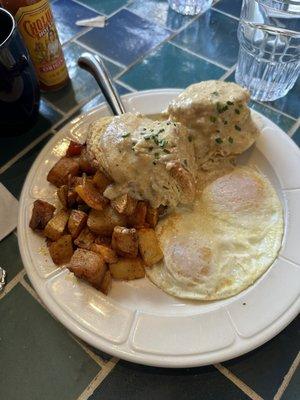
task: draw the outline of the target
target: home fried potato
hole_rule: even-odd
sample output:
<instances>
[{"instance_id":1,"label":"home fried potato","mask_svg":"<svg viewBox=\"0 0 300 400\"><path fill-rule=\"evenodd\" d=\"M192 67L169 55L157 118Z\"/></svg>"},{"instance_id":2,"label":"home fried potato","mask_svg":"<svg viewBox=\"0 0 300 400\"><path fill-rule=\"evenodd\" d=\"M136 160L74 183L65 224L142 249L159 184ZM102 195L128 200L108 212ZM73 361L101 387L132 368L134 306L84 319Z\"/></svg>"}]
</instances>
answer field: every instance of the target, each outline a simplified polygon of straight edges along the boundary
<instances>
[{"instance_id":1,"label":"home fried potato","mask_svg":"<svg viewBox=\"0 0 300 400\"><path fill-rule=\"evenodd\" d=\"M75 274L76 277L81 278L87 281L91 284L98 289L101 289L101 285L104 277L107 270L107 266L102 257L98 254L94 252L88 250L82 249L77 249L74 253L68 266L68 269Z\"/></svg>"},{"instance_id":2,"label":"home fried potato","mask_svg":"<svg viewBox=\"0 0 300 400\"><path fill-rule=\"evenodd\" d=\"M138 237L136 229L132 228L130 229L119 226L115 226L112 236L112 244L111 242L112 247L117 253L119 255L132 258L136 258L138 253Z\"/></svg>"},{"instance_id":3,"label":"home fried potato","mask_svg":"<svg viewBox=\"0 0 300 400\"><path fill-rule=\"evenodd\" d=\"M109 201L103 196L102 195L97 188L90 179L86 179L82 184L75 186L75 190L82 200L90 207L96 210L102 210L105 208Z\"/></svg>"},{"instance_id":4,"label":"home fried potato","mask_svg":"<svg viewBox=\"0 0 300 400\"><path fill-rule=\"evenodd\" d=\"M100 287L100 291L106 295L107 295L111 288L112 282L111 274L109 270L105 272L105 274L101 284Z\"/></svg>"},{"instance_id":5,"label":"home fried potato","mask_svg":"<svg viewBox=\"0 0 300 400\"><path fill-rule=\"evenodd\" d=\"M126 226L126 218L120 214L116 213L111 207L107 207L103 210L94 210L92 209L89 213L88 218L87 225L91 231L99 235L104 235L108 236L112 235L115 226Z\"/></svg>"},{"instance_id":6,"label":"home fried potato","mask_svg":"<svg viewBox=\"0 0 300 400\"><path fill-rule=\"evenodd\" d=\"M69 207L68 202L68 195L69 189L68 185L61 185L57 190L57 196L60 202L64 208L68 208Z\"/></svg>"},{"instance_id":7,"label":"home fried potato","mask_svg":"<svg viewBox=\"0 0 300 400\"><path fill-rule=\"evenodd\" d=\"M85 212L78 210L72 210L68 221L68 229L73 239L76 239L82 230L85 226L87 221L87 215Z\"/></svg>"},{"instance_id":8,"label":"home fried potato","mask_svg":"<svg viewBox=\"0 0 300 400\"><path fill-rule=\"evenodd\" d=\"M54 241L58 240L63 234L67 225L70 213L68 210L62 209L59 211L50 219L45 228L44 231L45 236Z\"/></svg>"},{"instance_id":9,"label":"home fried potato","mask_svg":"<svg viewBox=\"0 0 300 400\"><path fill-rule=\"evenodd\" d=\"M84 148L84 145L78 142L71 140L69 144L68 148L66 152L66 156L71 157L79 156Z\"/></svg>"},{"instance_id":10,"label":"home fried potato","mask_svg":"<svg viewBox=\"0 0 300 400\"><path fill-rule=\"evenodd\" d=\"M121 258L115 263L109 265L109 269L111 274L114 279L123 280L130 280L142 278L145 276L145 271L144 266L142 261L140 257L136 258Z\"/></svg>"},{"instance_id":11,"label":"home fried potato","mask_svg":"<svg viewBox=\"0 0 300 400\"><path fill-rule=\"evenodd\" d=\"M47 180L54 185L58 187L68 184L69 177L71 176L72 177L78 175L79 171L79 165L78 161L72 158L68 157L63 157L59 160L58 160L56 164L52 167L47 176Z\"/></svg>"},{"instance_id":12,"label":"home fried potato","mask_svg":"<svg viewBox=\"0 0 300 400\"><path fill-rule=\"evenodd\" d=\"M146 228L138 230L138 239L139 251L144 262L149 267L158 262L163 258L163 254L160 248L159 243L154 230L150 228Z\"/></svg>"},{"instance_id":13,"label":"home fried potato","mask_svg":"<svg viewBox=\"0 0 300 400\"><path fill-rule=\"evenodd\" d=\"M79 159L78 159L80 171L86 173L87 175L91 175L95 174L96 170L96 169L91 163L88 157L86 148L83 148L80 155Z\"/></svg>"},{"instance_id":14,"label":"home fried potato","mask_svg":"<svg viewBox=\"0 0 300 400\"><path fill-rule=\"evenodd\" d=\"M115 251L107 246L95 243L94 243L90 245L90 250L95 252L101 255L105 261L105 262L109 264L117 262L118 258L118 257Z\"/></svg>"},{"instance_id":15,"label":"home fried potato","mask_svg":"<svg viewBox=\"0 0 300 400\"><path fill-rule=\"evenodd\" d=\"M97 171L93 177L93 182L100 192L102 195L106 188L111 182L111 181L104 173L99 170L97 170Z\"/></svg>"},{"instance_id":16,"label":"home fried potato","mask_svg":"<svg viewBox=\"0 0 300 400\"><path fill-rule=\"evenodd\" d=\"M149 224L150 228L155 228L156 224L157 226L159 216L158 209L150 206L148 206L147 209L146 218L146 222Z\"/></svg>"},{"instance_id":17,"label":"home fried potato","mask_svg":"<svg viewBox=\"0 0 300 400\"><path fill-rule=\"evenodd\" d=\"M49 203L45 201L41 200L35 200L33 206L32 214L31 217L29 225L31 229L36 230L43 230L49 221L53 216L55 209L55 207Z\"/></svg>"},{"instance_id":18,"label":"home fried potato","mask_svg":"<svg viewBox=\"0 0 300 400\"><path fill-rule=\"evenodd\" d=\"M97 236L94 242L97 244L99 244L107 247L111 247L111 237L102 235L98 235L100 236Z\"/></svg>"},{"instance_id":19,"label":"home fried potato","mask_svg":"<svg viewBox=\"0 0 300 400\"><path fill-rule=\"evenodd\" d=\"M82 229L78 236L74 241L74 244L79 247L88 250L94 241L95 237L94 233L90 231L88 227L86 227Z\"/></svg>"},{"instance_id":20,"label":"home fried potato","mask_svg":"<svg viewBox=\"0 0 300 400\"><path fill-rule=\"evenodd\" d=\"M136 208L138 201L130 196L129 194L124 194L111 201L111 205L114 210L121 214L125 214L125 215L129 216L133 214Z\"/></svg>"},{"instance_id":21,"label":"home fried potato","mask_svg":"<svg viewBox=\"0 0 300 400\"><path fill-rule=\"evenodd\" d=\"M69 262L73 254L73 244L71 235L62 235L57 241L53 242L49 245L49 252L51 257L53 261L56 265L60 265L65 264Z\"/></svg>"},{"instance_id":22,"label":"home fried potato","mask_svg":"<svg viewBox=\"0 0 300 400\"><path fill-rule=\"evenodd\" d=\"M137 228L141 228L147 226L146 222L147 206L146 202L142 201L138 201L134 213L128 218L128 222L130 226L139 229Z\"/></svg>"}]
</instances>

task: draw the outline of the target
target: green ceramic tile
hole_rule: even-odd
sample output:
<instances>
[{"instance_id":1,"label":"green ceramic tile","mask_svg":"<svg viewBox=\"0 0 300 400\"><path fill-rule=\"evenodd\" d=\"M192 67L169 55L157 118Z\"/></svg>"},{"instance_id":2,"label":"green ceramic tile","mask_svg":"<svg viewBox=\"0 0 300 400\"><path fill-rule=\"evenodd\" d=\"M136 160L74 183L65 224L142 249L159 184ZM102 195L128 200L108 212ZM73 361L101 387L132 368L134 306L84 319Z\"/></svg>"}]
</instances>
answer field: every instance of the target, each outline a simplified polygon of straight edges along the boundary
<instances>
[{"instance_id":1,"label":"green ceramic tile","mask_svg":"<svg viewBox=\"0 0 300 400\"><path fill-rule=\"evenodd\" d=\"M300 315L279 334L259 348L242 356L226 362L224 364L227 368L250 387L265 400L272 400L277 392L292 364L299 351L300 335Z\"/></svg>"},{"instance_id":2,"label":"green ceramic tile","mask_svg":"<svg viewBox=\"0 0 300 400\"><path fill-rule=\"evenodd\" d=\"M22 270L23 266L20 255L19 251L17 238L15 234L11 233L10 235L3 239L0 243L0 266L6 270L7 275L6 282L10 281L14 278L16 274ZM17 210L12 211L17 213ZM1 341L0 343L0 349L1 347ZM1 349L0 352L1 354Z\"/></svg>"},{"instance_id":3,"label":"green ceramic tile","mask_svg":"<svg viewBox=\"0 0 300 400\"><path fill-rule=\"evenodd\" d=\"M67 86L59 91L45 94L47 100L63 111L67 112L79 104L84 102L87 99L91 97L99 91L98 86L93 77L87 72L79 68L77 64L77 60L82 53L86 51L83 47L75 43L69 43L64 48L64 52L69 73L71 80ZM106 60L103 60L110 72L113 77L121 71L120 67Z\"/></svg>"},{"instance_id":4,"label":"green ceramic tile","mask_svg":"<svg viewBox=\"0 0 300 400\"><path fill-rule=\"evenodd\" d=\"M124 82L136 89L147 89L164 87L183 88L193 83L209 79L217 79L223 75L225 71L218 67L171 44L165 43L139 63L135 65L127 72L118 79Z\"/></svg>"},{"instance_id":5,"label":"green ceramic tile","mask_svg":"<svg viewBox=\"0 0 300 400\"><path fill-rule=\"evenodd\" d=\"M300 367L299 365L293 376L287 388L283 394L283 395L281 398L281 400L299 400L300 392Z\"/></svg>"},{"instance_id":6,"label":"green ceramic tile","mask_svg":"<svg viewBox=\"0 0 300 400\"><path fill-rule=\"evenodd\" d=\"M300 148L300 129L299 127L293 135L292 138Z\"/></svg>"},{"instance_id":7,"label":"green ceramic tile","mask_svg":"<svg viewBox=\"0 0 300 400\"><path fill-rule=\"evenodd\" d=\"M27 153L20 159L9 168L2 174L0 174L0 182L2 182L16 198L19 198L22 188L24 182L27 174L32 164L39 153L44 146L52 135L50 134L44 139L36 146Z\"/></svg>"},{"instance_id":8,"label":"green ceramic tile","mask_svg":"<svg viewBox=\"0 0 300 400\"><path fill-rule=\"evenodd\" d=\"M276 124L282 128L285 132L288 132L293 125L295 124L295 120L294 120L275 111L267 107L260 103L254 102L256 101L251 101L250 103L250 107L255 110L262 114L271 120Z\"/></svg>"},{"instance_id":9,"label":"green ceramic tile","mask_svg":"<svg viewBox=\"0 0 300 400\"><path fill-rule=\"evenodd\" d=\"M108 15L114 12L123 6L124 6L129 2L131 1L127 0L80 0L80 3L89 7L93 9L98 12Z\"/></svg>"},{"instance_id":10,"label":"green ceramic tile","mask_svg":"<svg viewBox=\"0 0 300 400\"><path fill-rule=\"evenodd\" d=\"M30 144L34 140L36 139L62 118L62 115L56 111L48 104L42 100L40 106L39 114L38 119L35 125L30 129L26 132L18 136L14 136L0 137L0 167Z\"/></svg>"},{"instance_id":11,"label":"green ceramic tile","mask_svg":"<svg viewBox=\"0 0 300 400\"><path fill-rule=\"evenodd\" d=\"M192 20L195 16L186 16L178 13L170 8L168 2L165 0L147 0L147 3L143 0L134 0L127 8L131 11L140 16L174 31L176 31L181 28Z\"/></svg>"},{"instance_id":12,"label":"green ceramic tile","mask_svg":"<svg viewBox=\"0 0 300 400\"><path fill-rule=\"evenodd\" d=\"M0 336L1 372L0 377L1 399L6 400L76 400L98 372L100 368L72 338L61 324L54 320L46 310L19 284L0 301Z\"/></svg>"},{"instance_id":13,"label":"green ceramic tile","mask_svg":"<svg viewBox=\"0 0 300 400\"><path fill-rule=\"evenodd\" d=\"M199 368L181 369L156 368L139 365L123 361L119 361L116 366L104 381L94 392L88 400L154 400L170 400L174 399L187 400L249 400L249 397L216 369L212 366Z\"/></svg>"}]
</instances>

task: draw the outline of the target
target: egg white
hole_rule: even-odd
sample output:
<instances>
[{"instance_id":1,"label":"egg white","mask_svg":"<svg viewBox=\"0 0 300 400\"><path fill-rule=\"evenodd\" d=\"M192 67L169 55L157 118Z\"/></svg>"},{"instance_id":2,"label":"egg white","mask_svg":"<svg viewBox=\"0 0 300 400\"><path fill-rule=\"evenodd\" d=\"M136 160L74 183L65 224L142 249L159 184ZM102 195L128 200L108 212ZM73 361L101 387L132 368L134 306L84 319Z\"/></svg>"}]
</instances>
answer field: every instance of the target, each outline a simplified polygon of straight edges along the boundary
<instances>
[{"instance_id":1,"label":"egg white","mask_svg":"<svg viewBox=\"0 0 300 400\"><path fill-rule=\"evenodd\" d=\"M187 299L212 300L230 297L240 292L255 282L270 266L276 258L281 245L284 227L282 206L276 192L267 179L255 170L249 167L240 167L210 183L198 197L192 210L182 210L165 217L157 226L156 231L164 256L164 260L146 271L147 275L153 283L166 292L174 296Z\"/></svg>"}]
</instances>

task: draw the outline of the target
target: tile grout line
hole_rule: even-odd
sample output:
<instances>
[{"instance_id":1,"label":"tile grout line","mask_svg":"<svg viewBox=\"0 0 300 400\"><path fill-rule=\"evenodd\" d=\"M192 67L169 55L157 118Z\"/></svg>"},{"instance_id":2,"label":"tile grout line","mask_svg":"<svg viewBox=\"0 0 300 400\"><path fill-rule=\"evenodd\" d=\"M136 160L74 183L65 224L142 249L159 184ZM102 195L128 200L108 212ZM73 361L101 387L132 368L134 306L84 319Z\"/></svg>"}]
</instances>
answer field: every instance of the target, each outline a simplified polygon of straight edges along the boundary
<instances>
[{"instance_id":1,"label":"tile grout line","mask_svg":"<svg viewBox=\"0 0 300 400\"><path fill-rule=\"evenodd\" d=\"M64 117L66 113L62 110L60 109L54 104L44 96L42 94L41 100L47 104L45 105L47 105L51 108L52 108L58 113L62 116Z\"/></svg>"},{"instance_id":2,"label":"tile grout line","mask_svg":"<svg viewBox=\"0 0 300 400\"><path fill-rule=\"evenodd\" d=\"M300 117L290 129L288 133L290 137L293 137L294 134L300 126Z\"/></svg>"},{"instance_id":3,"label":"tile grout line","mask_svg":"<svg viewBox=\"0 0 300 400\"><path fill-rule=\"evenodd\" d=\"M86 388L77 399L78 400L87 400L104 380L114 368L118 362L120 360L114 357L112 359L107 362Z\"/></svg>"},{"instance_id":4,"label":"tile grout line","mask_svg":"<svg viewBox=\"0 0 300 400\"><path fill-rule=\"evenodd\" d=\"M225 367L221 364L215 364L214 367L228 379L236 386L240 389L253 400L263 400L263 398L261 397L252 389L235 375Z\"/></svg>"},{"instance_id":5,"label":"tile grout line","mask_svg":"<svg viewBox=\"0 0 300 400\"><path fill-rule=\"evenodd\" d=\"M176 43L172 42L170 42L170 44L196 57L204 60L218 67L223 69L223 70L227 71L229 67L226 66L222 64L216 62L202 55L200 55L187 48L185 48L182 46ZM230 68L232 68L231 66ZM225 72L224 73L225 75Z\"/></svg>"},{"instance_id":6,"label":"tile grout line","mask_svg":"<svg viewBox=\"0 0 300 400\"><path fill-rule=\"evenodd\" d=\"M212 10L224 15L238 21L240 20L240 18L225 12L216 8L214 8L215 3L212 8Z\"/></svg>"},{"instance_id":7,"label":"tile grout line","mask_svg":"<svg viewBox=\"0 0 300 400\"><path fill-rule=\"evenodd\" d=\"M223 81L230 76L233 71L234 73L235 67L236 69L236 64L235 64L227 70L224 74L224 75L221 76L220 79L221 80Z\"/></svg>"},{"instance_id":8,"label":"tile grout line","mask_svg":"<svg viewBox=\"0 0 300 400\"><path fill-rule=\"evenodd\" d=\"M90 6L86 4L82 3L78 0L71 0L75 3L99 15L102 15L106 17L107 19L107 16L103 13L99 11L98 11Z\"/></svg>"},{"instance_id":9,"label":"tile grout line","mask_svg":"<svg viewBox=\"0 0 300 400\"><path fill-rule=\"evenodd\" d=\"M116 83L131 91L132 92L136 92L137 90L124 82L117 79L115 79L115 83Z\"/></svg>"},{"instance_id":10,"label":"tile grout line","mask_svg":"<svg viewBox=\"0 0 300 400\"><path fill-rule=\"evenodd\" d=\"M297 120L293 117L290 115L286 114L286 113L281 111L266 103L260 101L254 100L252 101L256 101L259 104L265 107L270 109L271 110L284 116L296 122Z\"/></svg>"},{"instance_id":11,"label":"tile grout line","mask_svg":"<svg viewBox=\"0 0 300 400\"><path fill-rule=\"evenodd\" d=\"M55 123L54 125L39 136L33 141L25 147L18 153L3 165L0 169L0 175L6 171L9 168L16 162L26 154L34 147L38 144L45 138L50 135L53 129L56 125Z\"/></svg>"},{"instance_id":12,"label":"tile grout line","mask_svg":"<svg viewBox=\"0 0 300 400\"><path fill-rule=\"evenodd\" d=\"M73 340L77 342L78 344L99 366L103 368L106 364L106 362L104 361L96 354L90 349L87 346L82 340L69 331L68 332L70 336L71 336Z\"/></svg>"},{"instance_id":13,"label":"tile grout line","mask_svg":"<svg viewBox=\"0 0 300 400\"><path fill-rule=\"evenodd\" d=\"M182 31L185 29L198 18L203 14L198 14L200 15L197 15L193 18L184 26L175 32L167 28L164 28L165 30L170 32L170 35L162 41L152 48L150 49L144 54L139 57L134 61L131 63L127 65L126 70L125 70L118 76L118 80L119 79L121 75L125 74L129 69L136 65L141 61L144 59L153 52L154 52L161 46L167 43L168 41L171 45L170 39L171 40ZM132 12L133 11L127 10L128 11L135 15L137 15Z\"/></svg>"},{"instance_id":14,"label":"tile grout line","mask_svg":"<svg viewBox=\"0 0 300 400\"><path fill-rule=\"evenodd\" d=\"M0 300L2 300L5 296L7 294L20 282L21 282L22 277L25 275L25 269L23 268L11 281L6 284L2 292L0 292ZM5 269L5 266L4 267Z\"/></svg>"},{"instance_id":15,"label":"tile grout line","mask_svg":"<svg viewBox=\"0 0 300 400\"><path fill-rule=\"evenodd\" d=\"M86 33L87 33L93 29L93 27L85 27L84 29L76 34L67 41L62 45L62 46L64 50L64 46L66 46L72 43L78 38L85 34Z\"/></svg>"},{"instance_id":16,"label":"tile grout line","mask_svg":"<svg viewBox=\"0 0 300 400\"><path fill-rule=\"evenodd\" d=\"M280 399L284 393L288 386L297 368L300 364L300 352L298 352L298 353L290 368L288 372L284 377L282 383L279 388L274 397L274 400L280 400Z\"/></svg>"},{"instance_id":17,"label":"tile grout line","mask_svg":"<svg viewBox=\"0 0 300 400\"><path fill-rule=\"evenodd\" d=\"M126 65L123 64L108 57L97 51L84 43L81 42L76 40L75 38L74 43L75 43L81 47L100 56L110 62L120 67L121 68L126 68Z\"/></svg>"}]
</instances>

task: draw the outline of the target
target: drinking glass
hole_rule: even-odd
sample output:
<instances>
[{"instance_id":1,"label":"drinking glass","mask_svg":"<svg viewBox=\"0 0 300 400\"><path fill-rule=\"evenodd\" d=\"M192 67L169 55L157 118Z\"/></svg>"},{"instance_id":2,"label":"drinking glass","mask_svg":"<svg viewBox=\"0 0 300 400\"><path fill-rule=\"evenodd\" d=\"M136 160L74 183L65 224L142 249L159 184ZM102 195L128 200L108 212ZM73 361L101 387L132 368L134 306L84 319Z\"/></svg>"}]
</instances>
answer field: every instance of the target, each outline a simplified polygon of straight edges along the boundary
<instances>
[{"instance_id":1,"label":"drinking glass","mask_svg":"<svg viewBox=\"0 0 300 400\"><path fill-rule=\"evenodd\" d=\"M236 82L245 87L250 91L252 99L264 101L271 101L284 96L292 88L296 81L300 71L300 0L243 0L241 14L238 31L238 38L240 45L238 60L235 76Z\"/></svg>"},{"instance_id":2,"label":"drinking glass","mask_svg":"<svg viewBox=\"0 0 300 400\"><path fill-rule=\"evenodd\" d=\"M169 4L172 9L181 14L186 15L195 15L203 12L208 9L211 5L213 0L169 0Z\"/></svg>"}]
</instances>

